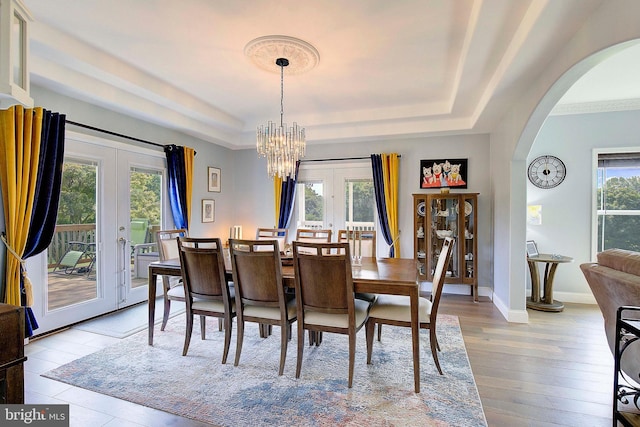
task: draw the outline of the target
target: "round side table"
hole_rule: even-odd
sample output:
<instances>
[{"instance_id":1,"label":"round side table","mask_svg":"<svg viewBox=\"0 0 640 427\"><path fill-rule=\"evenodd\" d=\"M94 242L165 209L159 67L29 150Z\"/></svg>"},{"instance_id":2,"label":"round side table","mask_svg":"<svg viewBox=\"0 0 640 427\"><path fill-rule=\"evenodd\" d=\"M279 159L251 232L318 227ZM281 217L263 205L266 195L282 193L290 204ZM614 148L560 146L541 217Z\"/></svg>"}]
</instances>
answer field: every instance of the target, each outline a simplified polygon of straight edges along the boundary
<instances>
[{"instance_id":1,"label":"round side table","mask_svg":"<svg viewBox=\"0 0 640 427\"><path fill-rule=\"evenodd\" d=\"M531 297L527 298L527 308L543 311L554 312L561 312L564 308L564 303L553 299L553 281L556 269L559 263L564 263L573 262L573 258L565 256L553 254L540 254L535 256L527 257L528 266L530 271L532 287L531 293ZM545 268L543 281L544 285L544 292L542 298L540 295L540 281L538 269L536 263L545 263Z\"/></svg>"}]
</instances>

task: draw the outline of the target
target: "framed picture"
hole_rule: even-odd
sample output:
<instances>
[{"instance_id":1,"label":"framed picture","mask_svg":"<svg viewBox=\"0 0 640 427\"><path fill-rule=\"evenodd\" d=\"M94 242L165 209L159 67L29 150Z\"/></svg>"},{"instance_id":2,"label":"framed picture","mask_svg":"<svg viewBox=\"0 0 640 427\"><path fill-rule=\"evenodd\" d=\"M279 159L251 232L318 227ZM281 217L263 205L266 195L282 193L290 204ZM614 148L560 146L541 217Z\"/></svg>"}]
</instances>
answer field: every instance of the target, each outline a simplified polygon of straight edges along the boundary
<instances>
[{"instance_id":1,"label":"framed picture","mask_svg":"<svg viewBox=\"0 0 640 427\"><path fill-rule=\"evenodd\" d=\"M221 192L221 170L218 168L208 167L208 192Z\"/></svg>"},{"instance_id":2,"label":"framed picture","mask_svg":"<svg viewBox=\"0 0 640 427\"><path fill-rule=\"evenodd\" d=\"M210 222L214 222L215 218L215 201L211 199L202 199L202 222L205 223Z\"/></svg>"},{"instance_id":3,"label":"framed picture","mask_svg":"<svg viewBox=\"0 0 640 427\"><path fill-rule=\"evenodd\" d=\"M530 257L534 257L539 255L536 243L532 240L530 240L526 242L527 256Z\"/></svg>"},{"instance_id":4,"label":"framed picture","mask_svg":"<svg viewBox=\"0 0 640 427\"><path fill-rule=\"evenodd\" d=\"M467 188L468 174L468 159L435 159L431 160L420 160L420 189L451 187L452 188Z\"/></svg>"}]
</instances>

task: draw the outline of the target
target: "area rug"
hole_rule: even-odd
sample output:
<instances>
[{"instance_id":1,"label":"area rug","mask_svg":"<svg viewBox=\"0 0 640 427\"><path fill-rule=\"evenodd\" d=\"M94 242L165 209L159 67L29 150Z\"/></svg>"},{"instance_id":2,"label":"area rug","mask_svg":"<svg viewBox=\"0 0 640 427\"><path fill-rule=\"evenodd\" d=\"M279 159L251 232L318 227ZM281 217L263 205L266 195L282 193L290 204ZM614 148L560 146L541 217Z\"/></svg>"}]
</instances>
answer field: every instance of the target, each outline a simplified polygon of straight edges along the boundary
<instances>
[{"instance_id":1,"label":"area rug","mask_svg":"<svg viewBox=\"0 0 640 427\"><path fill-rule=\"evenodd\" d=\"M256 324L247 324L240 364L234 368L235 346L235 327L227 364L222 366L223 332L218 332L217 323L207 323L207 340L201 341L196 323L187 357L181 356L184 339L185 319L183 315L171 319L164 332L156 331L153 346L147 346L147 331L131 336L114 345L43 374L48 378L199 421L223 426L486 426L486 421L466 352L457 316L439 316L438 333L441 350L439 359L445 375L438 374L429 350L428 331L421 331L421 394L414 393L410 329L384 325L381 342L374 341L372 364L366 365L366 347L364 329L358 334L353 387L348 389L348 341L345 336L325 333L320 347L305 346L301 377L295 378L296 356L296 336L290 341L284 375L278 376L280 332L276 326L270 338L260 339Z\"/></svg>"}]
</instances>

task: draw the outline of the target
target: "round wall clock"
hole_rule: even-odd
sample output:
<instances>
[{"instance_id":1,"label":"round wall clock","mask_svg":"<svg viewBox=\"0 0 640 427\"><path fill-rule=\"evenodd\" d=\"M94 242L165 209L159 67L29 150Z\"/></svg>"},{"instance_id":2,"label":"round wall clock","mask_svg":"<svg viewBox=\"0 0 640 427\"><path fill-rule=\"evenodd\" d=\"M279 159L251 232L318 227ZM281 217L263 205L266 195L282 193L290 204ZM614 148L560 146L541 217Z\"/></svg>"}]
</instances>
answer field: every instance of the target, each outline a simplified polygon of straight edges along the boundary
<instances>
[{"instance_id":1,"label":"round wall clock","mask_svg":"<svg viewBox=\"0 0 640 427\"><path fill-rule=\"evenodd\" d=\"M532 184L540 188L545 189L556 187L566 178L566 168L564 163L557 157L549 155L543 155L533 160L528 167L528 177Z\"/></svg>"}]
</instances>

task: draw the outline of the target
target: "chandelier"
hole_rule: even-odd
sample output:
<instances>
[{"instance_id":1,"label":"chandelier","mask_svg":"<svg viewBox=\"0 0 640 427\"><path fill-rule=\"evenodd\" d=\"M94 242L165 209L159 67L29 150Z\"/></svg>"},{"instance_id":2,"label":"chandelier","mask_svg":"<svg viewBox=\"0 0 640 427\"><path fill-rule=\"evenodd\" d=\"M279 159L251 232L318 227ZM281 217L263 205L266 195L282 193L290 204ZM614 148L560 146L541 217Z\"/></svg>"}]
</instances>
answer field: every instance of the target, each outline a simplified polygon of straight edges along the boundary
<instances>
[{"instance_id":1,"label":"chandelier","mask_svg":"<svg viewBox=\"0 0 640 427\"><path fill-rule=\"evenodd\" d=\"M280 123L278 125L270 120L267 125L260 125L257 129L257 151L260 157L266 157L267 161L267 174L272 178L277 175L284 180L288 177L295 178L296 165L299 159L305 155L305 128L299 127L295 121L292 127L288 127L283 121L283 85L284 67L289 66L289 60L285 58L279 58L274 62L280 67L281 83L280 112Z\"/></svg>"}]
</instances>

